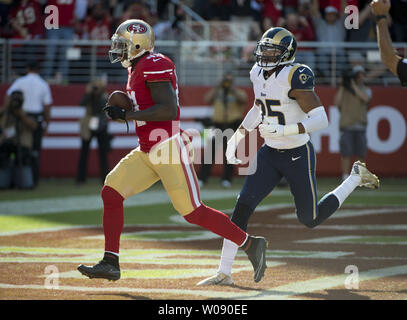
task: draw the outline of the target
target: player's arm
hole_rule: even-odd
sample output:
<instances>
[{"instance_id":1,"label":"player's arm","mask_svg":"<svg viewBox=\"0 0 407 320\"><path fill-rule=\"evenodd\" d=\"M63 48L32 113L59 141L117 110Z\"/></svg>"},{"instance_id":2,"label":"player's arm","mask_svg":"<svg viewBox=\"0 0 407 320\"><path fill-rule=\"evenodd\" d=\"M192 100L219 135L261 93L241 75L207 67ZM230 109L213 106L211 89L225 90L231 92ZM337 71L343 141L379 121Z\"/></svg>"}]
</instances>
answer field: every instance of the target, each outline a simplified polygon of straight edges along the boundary
<instances>
[{"instance_id":1,"label":"player's arm","mask_svg":"<svg viewBox=\"0 0 407 320\"><path fill-rule=\"evenodd\" d=\"M255 103L246 115L244 119L239 127L228 141L225 155L228 162L232 164L238 164L242 162L236 158L236 151L237 147L241 140L243 140L246 135L260 124L261 120L261 114L260 109Z\"/></svg>"},{"instance_id":2,"label":"player's arm","mask_svg":"<svg viewBox=\"0 0 407 320\"><path fill-rule=\"evenodd\" d=\"M400 56L396 55L393 47L386 19L389 14L390 6L390 0L373 0L370 4L371 9L377 20L376 25L378 44L381 55L382 61L389 69L394 75L398 76L397 66L401 58Z\"/></svg>"},{"instance_id":3,"label":"player's arm","mask_svg":"<svg viewBox=\"0 0 407 320\"><path fill-rule=\"evenodd\" d=\"M328 119L324 108L319 98L314 91L293 90L291 93L291 97L295 98L298 104L302 110L306 113L308 117L304 120L296 124L298 127L298 133L308 133L326 128L328 125ZM293 130L295 133L296 129L294 125Z\"/></svg>"},{"instance_id":4,"label":"player's arm","mask_svg":"<svg viewBox=\"0 0 407 320\"><path fill-rule=\"evenodd\" d=\"M127 111L125 116L126 120L154 121L160 121L175 120L177 116L177 101L176 94L172 86L170 81L148 82L147 80L146 84L149 89L154 102L154 105L144 110L134 111Z\"/></svg>"},{"instance_id":5,"label":"player's arm","mask_svg":"<svg viewBox=\"0 0 407 320\"><path fill-rule=\"evenodd\" d=\"M274 138L312 132L323 129L328 126L328 119L324 108L319 98L314 91L314 75L311 69L307 66L301 65L293 68L290 73L288 81L291 88L288 93L289 98L294 99L302 110L307 116L305 119L298 123L284 124L264 123L259 126L260 135L264 138Z\"/></svg>"}]
</instances>

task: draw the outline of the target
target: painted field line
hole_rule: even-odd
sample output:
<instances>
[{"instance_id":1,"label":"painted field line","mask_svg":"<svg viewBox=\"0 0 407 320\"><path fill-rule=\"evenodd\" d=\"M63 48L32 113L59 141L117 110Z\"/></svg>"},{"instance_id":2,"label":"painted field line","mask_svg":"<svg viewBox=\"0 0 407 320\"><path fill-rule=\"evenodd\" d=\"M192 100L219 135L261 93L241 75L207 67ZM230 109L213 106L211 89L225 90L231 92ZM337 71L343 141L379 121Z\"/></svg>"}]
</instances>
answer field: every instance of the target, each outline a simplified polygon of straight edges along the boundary
<instances>
[{"instance_id":1,"label":"painted field line","mask_svg":"<svg viewBox=\"0 0 407 320\"><path fill-rule=\"evenodd\" d=\"M60 197L40 199L32 199L13 201L0 201L0 215L26 215L50 213L61 213L75 211L81 211L102 209L102 200L100 195L88 195L84 196ZM147 191L136 195L124 201L124 207L133 207L160 204L170 203L170 200L166 191L164 190ZM202 190L200 193L202 200L215 200L220 199L233 198L237 196L238 192L237 190Z\"/></svg>"},{"instance_id":2,"label":"painted field line","mask_svg":"<svg viewBox=\"0 0 407 320\"><path fill-rule=\"evenodd\" d=\"M73 286L59 286L59 289L52 289L62 291L86 292L90 293L99 292L122 293L124 292L131 293L156 294L166 294L166 297L171 298L171 295L188 295L206 298L231 299L250 299L271 300L275 299L280 300L287 299L312 292L326 290L331 288L344 286L344 284L347 274L343 274L335 276L323 277L310 280L292 283L259 291L253 290L242 292L201 290L191 289L147 288L135 288L123 287L101 288ZM366 271L359 273L359 283L365 281L378 279L382 278L407 274L407 265L400 265L402 266L391 267ZM0 289L50 290L41 285L20 285L0 283Z\"/></svg>"},{"instance_id":3,"label":"painted field line","mask_svg":"<svg viewBox=\"0 0 407 320\"><path fill-rule=\"evenodd\" d=\"M335 219L339 219L351 217L357 217L369 215L382 214L390 214L402 212L407 212L407 207L390 207L386 208L377 208L361 210L341 209L330 217L329 220ZM292 213L288 214L283 214L279 216L279 218L284 219L297 219L297 217L295 213Z\"/></svg>"},{"instance_id":4,"label":"painted field line","mask_svg":"<svg viewBox=\"0 0 407 320\"><path fill-rule=\"evenodd\" d=\"M9 236L25 234L34 233L38 233L49 232L74 230L83 229L100 229L102 233L103 225L61 225L63 226L44 228L27 229L19 231L10 231L0 232L0 236ZM149 227L153 228L176 226L175 224L168 223L166 224L127 224L124 226L125 228L140 227ZM197 228L197 226L188 223L181 226L184 227Z\"/></svg>"},{"instance_id":5,"label":"painted field line","mask_svg":"<svg viewBox=\"0 0 407 320\"><path fill-rule=\"evenodd\" d=\"M345 280L348 274L341 274L341 275L317 278L317 279L303 281L277 287L266 290L259 294L252 296L243 296L242 299L259 299L261 300L286 299L292 296L296 296L306 294L311 292L327 290L336 287L346 288L344 286ZM407 274L407 265L401 265L403 266L389 267L387 268L370 270L359 273L359 283L365 281L378 279L382 278Z\"/></svg>"},{"instance_id":6,"label":"painted field line","mask_svg":"<svg viewBox=\"0 0 407 320\"><path fill-rule=\"evenodd\" d=\"M141 254L137 255L121 254L120 262L124 263L162 265L210 265L219 266L220 252L210 258L207 256L213 256L203 253L197 254L184 254L180 253L174 254L167 253L151 254ZM97 253L82 255L78 253L74 256L67 257L67 253L57 256L53 255L47 256L37 256L31 252L29 256L0 256L0 263L62 263L66 264L75 263L92 263L101 258L101 252ZM268 250L266 255L268 260L267 265L272 267L275 262L279 262L274 259L288 258L295 259L336 259L344 257L348 257L354 254L353 252L339 252L341 251L332 252L282 251L272 251ZM248 260L235 259L234 266L251 265ZM8 250L1 250L1 254L14 253L17 251ZM189 258L176 257L181 255L185 255ZM19 251L17 252L22 254L28 251ZM244 257L241 253L237 257Z\"/></svg>"},{"instance_id":7,"label":"painted field line","mask_svg":"<svg viewBox=\"0 0 407 320\"><path fill-rule=\"evenodd\" d=\"M322 244L331 243L350 244L373 245L407 245L407 236L391 236L371 235L367 236L355 235L345 235L347 236L342 236L324 237L305 240L298 240L294 242L299 243L303 243Z\"/></svg>"},{"instance_id":8,"label":"painted field line","mask_svg":"<svg viewBox=\"0 0 407 320\"><path fill-rule=\"evenodd\" d=\"M63 291L84 292L91 293L101 292L120 293L126 292L127 293L161 294L166 294L166 297L171 297L171 295L189 295L207 298L232 298L236 293L217 291L196 290L180 289L158 288L133 288L125 287L99 288L91 287L69 286L59 286L59 289L52 289L55 292L54 290ZM52 290L50 289L46 289L43 285L16 285L12 284L0 283L0 289L20 289L31 290ZM253 290L248 292L255 295L256 291Z\"/></svg>"},{"instance_id":9,"label":"painted field line","mask_svg":"<svg viewBox=\"0 0 407 320\"><path fill-rule=\"evenodd\" d=\"M386 225L319 225L317 230L327 230L350 231L371 231L369 230L376 231L403 231L407 230L407 224L396 224L398 225L391 224ZM264 224L256 223L250 224L249 222L249 226L254 227L258 227L278 229L303 229L306 227L299 223L295 224Z\"/></svg>"},{"instance_id":10,"label":"painted field line","mask_svg":"<svg viewBox=\"0 0 407 320\"><path fill-rule=\"evenodd\" d=\"M9 201L0 201L0 215L26 215L50 213L61 213L73 211L81 211L102 209L102 201L99 195L89 195L85 196L59 197L50 198ZM136 195L128 199L124 203L124 207L131 207L144 206L148 205L170 203L169 195L163 190L155 190L153 191L146 191L141 194ZM241 190L204 190L200 192L202 200L211 200L236 198ZM379 192L374 194L375 197L383 197L394 196L407 197L407 192ZM273 190L271 197L274 195L281 196L287 196L292 194L287 190ZM356 194L363 197L371 197L371 194L359 190Z\"/></svg>"},{"instance_id":11,"label":"painted field line","mask_svg":"<svg viewBox=\"0 0 407 320\"><path fill-rule=\"evenodd\" d=\"M179 268L165 269L161 268L153 269L127 269L121 270L121 279L186 279L196 277L206 277L214 275L217 272L218 260L213 263L205 263L205 265L215 265L215 267L199 268ZM73 271L59 273L59 278L74 279L87 279L76 270ZM233 272L236 273L247 271L252 272L253 268L249 261L244 261L244 263L235 267ZM269 269L270 268L286 265L286 262L274 261L268 264ZM40 276L43 278L49 276L45 274ZM196 264L191 262L192 263L180 263L183 264Z\"/></svg>"},{"instance_id":12,"label":"painted field line","mask_svg":"<svg viewBox=\"0 0 407 320\"><path fill-rule=\"evenodd\" d=\"M209 231L203 230L186 231L184 230L151 230L147 231L125 232L121 234L121 239L124 240L136 241L169 242L183 242L201 240L206 240L219 239L219 236ZM104 235L87 236L81 239L93 239L104 240ZM166 235L166 237L163 236Z\"/></svg>"}]
</instances>

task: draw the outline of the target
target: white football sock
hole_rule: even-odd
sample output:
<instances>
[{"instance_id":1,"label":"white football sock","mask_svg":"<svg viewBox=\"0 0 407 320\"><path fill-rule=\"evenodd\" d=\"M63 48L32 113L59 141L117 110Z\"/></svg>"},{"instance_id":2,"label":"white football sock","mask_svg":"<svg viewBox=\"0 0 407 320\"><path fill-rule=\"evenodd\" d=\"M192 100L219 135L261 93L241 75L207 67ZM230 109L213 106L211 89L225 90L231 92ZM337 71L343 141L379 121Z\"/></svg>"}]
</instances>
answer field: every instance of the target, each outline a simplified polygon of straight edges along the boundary
<instances>
[{"instance_id":1,"label":"white football sock","mask_svg":"<svg viewBox=\"0 0 407 320\"><path fill-rule=\"evenodd\" d=\"M222 250L221 259L218 271L230 276L231 274L232 266L239 247L233 242L229 240L225 239L224 238Z\"/></svg>"},{"instance_id":2,"label":"white football sock","mask_svg":"<svg viewBox=\"0 0 407 320\"><path fill-rule=\"evenodd\" d=\"M359 176L353 175L349 175L349 177L344 181L334 190L331 193L336 196L341 206L342 204L349 195L353 192L356 187L358 187L361 181L361 177Z\"/></svg>"}]
</instances>

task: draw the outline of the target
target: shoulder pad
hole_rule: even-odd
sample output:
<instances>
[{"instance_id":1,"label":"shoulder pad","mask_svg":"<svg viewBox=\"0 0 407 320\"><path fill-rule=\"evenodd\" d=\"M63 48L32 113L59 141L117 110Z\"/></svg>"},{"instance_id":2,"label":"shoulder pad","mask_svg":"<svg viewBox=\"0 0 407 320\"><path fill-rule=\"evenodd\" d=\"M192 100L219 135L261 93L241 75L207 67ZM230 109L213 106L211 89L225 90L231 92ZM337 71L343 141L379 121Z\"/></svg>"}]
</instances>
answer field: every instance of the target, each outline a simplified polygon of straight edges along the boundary
<instances>
[{"instance_id":1,"label":"shoulder pad","mask_svg":"<svg viewBox=\"0 0 407 320\"><path fill-rule=\"evenodd\" d=\"M288 77L288 82L292 90L297 89L307 90L311 90L314 89L315 83L315 77L313 72L308 66L301 64L297 64L299 65L294 65L290 71Z\"/></svg>"}]
</instances>

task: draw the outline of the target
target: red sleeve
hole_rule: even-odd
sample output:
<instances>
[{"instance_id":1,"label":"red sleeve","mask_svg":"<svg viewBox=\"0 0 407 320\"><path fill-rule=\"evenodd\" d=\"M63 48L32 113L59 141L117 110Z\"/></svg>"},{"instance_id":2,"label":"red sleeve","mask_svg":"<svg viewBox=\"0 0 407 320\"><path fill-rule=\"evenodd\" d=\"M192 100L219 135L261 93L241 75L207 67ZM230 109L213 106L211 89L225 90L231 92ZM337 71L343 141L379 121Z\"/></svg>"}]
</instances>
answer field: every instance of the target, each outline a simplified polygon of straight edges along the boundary
<instances>
[{"instance_id":1,"label":"red sleeve","mask_svg":"<svg viewBox=\"0 0 407 320\"><path fill-rule=\"evenodd\" d=\"M147 59L142 71L143 75L145 81L151 82L170 81L174 74L174 65L171 60L165 57L155 57L151 56Z\"/></svg>"}]
</instances>

